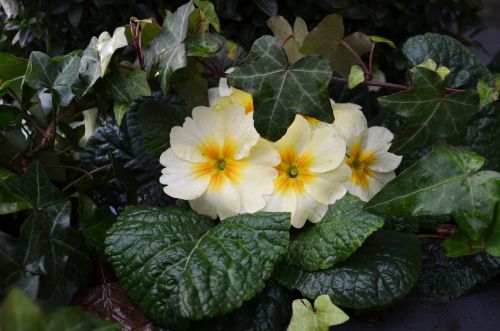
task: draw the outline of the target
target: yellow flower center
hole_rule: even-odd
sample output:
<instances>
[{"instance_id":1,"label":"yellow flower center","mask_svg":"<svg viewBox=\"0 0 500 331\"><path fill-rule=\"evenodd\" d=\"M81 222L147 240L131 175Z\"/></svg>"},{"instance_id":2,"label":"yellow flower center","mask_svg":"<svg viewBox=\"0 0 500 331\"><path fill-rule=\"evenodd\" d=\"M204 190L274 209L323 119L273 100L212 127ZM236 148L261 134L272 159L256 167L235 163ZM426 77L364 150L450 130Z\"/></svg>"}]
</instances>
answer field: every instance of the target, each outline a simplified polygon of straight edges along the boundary
<instances>
[{"instance_id":1,"label":"yellow flower center","mask_svg":"<svg viewBox=\"0 0 500 331\"><path fill-rule=\"evenodd\" d=\"M278 176L275 181L275 189L277 193L286 193L292 190L297 194L301 194L305 192L305 184L312 182L314 179L314 174L308 170L311 164L311 156L309 153L305 153L300 156L297 156L295 151L293 148L289 148L280 152L281 160L281 164L276 167L278 171Z\"/></svg>"},{"instance_id":2,"label":"yellow flower center","mask_svg":"<svg viewBox=\"0 0 500 331\"><path fill-rule=\"evenodd\" d=\"M346 159L346 162L350 167L352 171L351 181L356 185L360 186L364 188L368 188L368 178L372 176L372 172L369 167L374 161L374 153L371 151L361 151L360 143L356 143L349 149L349 155Z\"/></svg>"}]
</instances>

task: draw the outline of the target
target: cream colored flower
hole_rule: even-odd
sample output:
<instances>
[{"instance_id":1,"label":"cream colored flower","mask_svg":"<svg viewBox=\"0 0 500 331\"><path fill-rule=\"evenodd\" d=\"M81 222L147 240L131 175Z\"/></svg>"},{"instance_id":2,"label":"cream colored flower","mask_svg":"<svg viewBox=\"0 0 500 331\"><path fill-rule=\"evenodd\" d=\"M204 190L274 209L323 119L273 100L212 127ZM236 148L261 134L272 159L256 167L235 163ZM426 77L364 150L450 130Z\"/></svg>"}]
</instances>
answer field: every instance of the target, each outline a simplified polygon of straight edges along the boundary
<instances>
[{"instance_id":1,"label":"cream colored flower","mask_svg":"<svg viewBox=\"0 0 500 331\"><path fill-rule=\"evenodd\" d=\"M270 211L283 211L292 213L292 225L297 228L301 228L308 218L311 222L319 222L326 212L328 206L345 195L346 189L342 184L352 176L349 167L343 162L346 150L345 143L332 126L313 128L304 117L297 115L284 136L273 145L281 156L281 162L277 168L279 174L276 180L273 194L266 198L267 202L265 210Z\"/></svg>"},{"instance_id":2,"label":"cream colored flower","mask_svg":"<svg viewBox=\"0 0 500 331\"><path fill-rule=\"evenodd\" d=\"M352 175L349 181L345 185L350 193L357 196L364 201L370 200L375 194L381 190L384 185L395 177L394 171L400 164L402 157L389 152L388 151L394 135L386 128L377 126L368 128L366 119L363 114L360 106L353 104L332 104L333 111L335 120L333 124L339 134L346 141L347 149L346 162L352 170Z\"/></svg>"},{"instance_id":3,"label":"cream colored flower","mask_svg":"<svg viewBox=\"0 0 500 331\"><path fill-rule=\"evenodd\" d=\"M254 112L253 99L252 95L244 91L228 86L227 78L221 77L219 81L219 85L220 86L208 89L208 93L209 105L216 110L220 110L225 108L231 105L237 104L242 105L245 109L246 113ZM231 73L236 68L233 67L226 70L225 74Z\"/></svg>"},{"instance_id":4,"label":"cream colored flower","mask_svg":"<svg viewBox=\"0 0 500 331\"><path fill-rule=\"evenodd\" d=\"M166 186L164 190L166 194L179 199L189 200L191 207L196 211L214 218L219 216L221 220L239 213L251 213L261 210L265 205L264 195L272 194L273 182L278 173L274 168L280 161L279 155L268 142L260 138L254 127L253 113L246 114L244 108L239 105L233 105L218 111L205 107L195 107L191 118L187 117L182 127L174 127L170 134L170 147L160 156L160 162L164 167L160 182Z\"/></svg>"}]
</instances>

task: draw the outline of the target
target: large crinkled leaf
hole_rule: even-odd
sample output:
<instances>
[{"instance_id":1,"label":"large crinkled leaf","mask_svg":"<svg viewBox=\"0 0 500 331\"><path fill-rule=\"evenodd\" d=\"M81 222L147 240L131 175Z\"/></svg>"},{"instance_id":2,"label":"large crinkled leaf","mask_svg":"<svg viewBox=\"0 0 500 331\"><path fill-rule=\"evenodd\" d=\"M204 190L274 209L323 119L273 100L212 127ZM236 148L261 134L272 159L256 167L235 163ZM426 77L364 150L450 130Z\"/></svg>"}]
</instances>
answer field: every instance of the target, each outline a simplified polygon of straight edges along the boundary
<instances>
[{"instance_id":1,"label":"large crinkled leaf","mask_svg":"<svg viewBox=\"0 0 500 331\"><path fill-rule=\"evenodd\" d=\"M314 302L314 306L306 299L298 299L293 301L293 315L289 325L286 331L329 331L331 326L338 325L346 322L350 318L343 311L332 303L330 297L327 295L319 295Z\"/></svg>"},{"instance_id":2,"label":"large crinkled leaf","mask_svg":"<svg viewBox=\"0 0 500 331\"><path fill-rule=\"evenodd\" d=\"M254 117L256 129L263 137L274 141L280 138L292 122L296 114L304 114L326 122L333 122L333 116L328 98L327 89L331 74L331 70L326 59L317 55L305 57L292 65L289 65L284 51L275 38L270 36L263 36L254 42L249 55L243 64L235 69L229 76L229 85L244 89L254 97Z\"/></svg>"},{"instance_id":3,"label":"large crinkled leaf","mask_svg":"<svg viewBox=\"0 0 500 331\"><path fill-rule=\"evenodd\" d=\"M80 57L78 53L74 52L61 57L51 59L49 56L41 52L35 51L30 55L24 81L27 85L34 89L40 89L45 88L56 93L57 101L61 106L67 106L75 96L81 93L79 85L79 75Z\"/></svg>"},{"instance_id":4,"label":"large crinkled leaf","mask_svg":"<svg viewBox=\"0 0 500 331\"><path fill-rule=\"evenodd\" d=\"M306 271L296 267L281 265L277 267L274 276L281 284L289 288L299 290L306 298L313 299L322 294L328 294L334 303L340 306L358 309L367 309L391 304L405 296L411 289L417 281L420 273L421 265L421 252L419 244L415 235L381 230L368 238L360 249L353 254L348 260L337 264L330 269L312 272Z\"/></svg>"},{"instance_id":5,"label":"large crinkled leaf","mask_svg":"<svg viewBox=\"0 0 500 331\"><path fill-rule=\"evenodd\" d=\"M188 23L189 15L193 12L195 8L191 0L189 2L180 7L173 13L167 16L165 20L160 34L147 45L144 50L145 62L147 71L150 76L155 77L160 81L162 90L167 93L169 89L169 82L171 74L178 69L185 67L187 63L186 49L184 43L188 30Z\"/></svg>"},{"instance_id":6,"label":"large crinkled leaf","mask_svg":"<svg viewBox=\"0 0 500 331\"><path fill-rule=\"evenodd\" d=\"M383 218L371 214L363 210L364 203L358 198L354 196L349 195L334 204L329 206L327 212L319 223L316 223L295 235L291 239L286 259L286 263L309 271L313 271L321 269L327 269L340 262L346 259L360 247L368 236L383 226L384 223Z\"/></svg>"},{"instance_id":7,"label":"large crinkled leaf","mask_svg":"<svg viewBox=\"0 0 500 331\"><path fill-rule=\"evenodd\" d=\"M187 210L176 208L158 208L137 206L126 208L109 231L106 241L106 252L110 261L114 266L121 285L146 314L161 325L175 325L185 323L185 319L199 319L227 313L241 306L243 302L252 298L264 288L265 282L272 272L275 262L285 254L289 236L290 216L286 213L264 213L240 215L225 220L215 227L208 218Z\"/></svg>"},{"instance_id":8,"label":"large crinkled leaf","mask_svg":"<svg viewBox=\"0 0 500 331\"><path fill-rule=\"evenodd\" d=\"M41 209L35 209L21 227L21 236L17 239L0 232L0 256L2 261L0 265L0 290L3 295L10 287L21 286L28 284L35 287L34 291L39 298L56 303L67 304L75 292L86 284L90 263L88 252L76 230L70 226L71 202L59 202Z\"/></svg>"},{"instance_id":9,"label":"large crinkled leaf","mask_svg":"<svg viewBox=\"0 0 500 331\"><path fill-rule=\"evenodd\" d=\"M72 307L60 308L53 310L46 310L33 302L25 293L18 289L12 289L6 298L0 311L0 329L4 331L82 331L116 331L122 329L119 324L102 321L92 315L83 312L78 309Z\"/></svg>"},{"instance_id":10,"label":"large crinkled leaf","mask_svg":"<svg viewBox=\"0 0 500 331\"><path fill-rule=\"evenodd\" d=\"M205 319L194 322L190 330L219 331L225 331L234 329L236 325L239 331L263 331L284 330L289 323L292 312L292 302L293 298L292 293L273 282L269 282L265 289L253 299L244 303L241 307L229 314L210 319Z\"/></svg>"},{"instance_id":11,"label":"large crinkled leaf","mask_svg":"<svg viewBox=\"0 0 500 331\"><path fill-rule=\"evenodd\" d=\"M458 41L448 36L431 33L415 36L408 39L404 44L402 50L409 63L409 67L413 67L429 59L435 61L438 67L443 66L449 68L451 71L446 80L450 87L454 87L475 88L479 80L491 80L492 76L486 66L479 61L469 50Z\"/></svg>"},{"instance_id":12,"label":"large crinkled leaf","mask_svg":"<svg viewBox=\"0 0 500 331\"><path fill-rule=\"evenodd\" d=\"M445 94L445 83L437 73L425 68L417 67L412 70L413 87L409 90L378 98L379 103L384 107L406 117L407 121L402 125L396 138L391 146L391 150L398 154L408 153L416 149L425 147L442 140L452 144L458 144L466 132L467 121L479 110L479 100L475 92L466 92Z\"/></svg>"},{"instance_id":13,"label":"large crinkled leaf","mask_svg":"<svg viewBox=\"0 0 500 331\"><path fill-rule=\"evenodd\" d=\"M300 49L304 40L309 33L306 22L302 18L298 17L295 20L293 29L286 19L281 16L273 16L266 21L267 26L270 28L274 35L280 42L286 53L289 63L293 64L305 56L304 54L300 53Z\"/></svg>"},{"instance_id":14,"label":"large crinkled leaf","mask_svg":"<svg viewBox=\"0 0 500 331\"><path fill-rule=\"evenodd\" d=\"M344 29L342 17L336 14L332 14L325 17L309 34L305 39L299 51L303 54L320 54L328 58L332 69L344 77L348 76L352 66L359 63L350 51L342 44L344 43L349 46L360 56L370 51L372 43L368 37L360 32L356 32L348 36L344 40Z\"/></svg>"},{"instance_id":15,"label":"large crinkled leaf","mask_svg":"<svg viewBox=\"0 0 500 331\"><path fill-rule=\"evenodd\" d=\"M430 298L451 299L456 298L468 292L479 284L486 282L500 272L500 259L483 253L467 256L450 258L446 254L442 240L430 239L421 241L423 252L423 265L421 279L412 294L419 297Z\"/></svg>"},{"instance_id":16,"label":"large crinkled leaf","mask_svg":"<svg viewBox=\"0 0 500 331\"><path fill-rule=\"evenodd\" d=\"M459 225L472 239L478 239L485 231L493 219L495 205L500 198L500 174L492 171L478 171L484 163L484 158L474 153L456 148L444 146L437 146L431 152L404 171L395 179L389 183L377 194L372 198L366 206L367 211L383 215L402 216L416 216L453 214L455 220Z\"/></svg>"}]
</instances>

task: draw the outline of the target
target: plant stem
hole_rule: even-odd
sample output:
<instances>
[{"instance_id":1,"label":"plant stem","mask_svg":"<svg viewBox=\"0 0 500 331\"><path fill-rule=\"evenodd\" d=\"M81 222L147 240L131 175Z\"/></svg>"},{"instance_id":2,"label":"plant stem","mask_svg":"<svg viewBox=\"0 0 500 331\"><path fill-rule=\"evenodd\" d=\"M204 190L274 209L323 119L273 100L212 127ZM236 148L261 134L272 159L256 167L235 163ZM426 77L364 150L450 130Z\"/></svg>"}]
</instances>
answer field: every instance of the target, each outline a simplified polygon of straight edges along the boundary
<instances>
[{"instance_id":1,"label":"plant stem","mask_svg":"<svg viewBox=\"0 0 500 331\"><path fill-rule=\"evenodd\" d=\"M92 177L93 174L111 167L113 165L111 164L106 164L106 165L99 167L87 172L87 173L82 176L77 178L71 182L62 189L63 192L67 191L68 189L82 180L88 177Z\"/></svg>"},{"instance_id":2,"label":"plant stem","mask_svg":"<svg viewBox=\"0 0 500 331\"><path fill-rule=\"evenodd\" d=\"M348 43L341 39L340 44L348 51L349 51L359 65L362 69L365 75L365 80L367 80L371 79L371 72L368 68L365 63L359 55Z\"/></svg>"},{"instance_id":3,"label":"plant stem","mask_svg":"<svg viewBox=\"0 0 500 331\"><path fill-rule=\"evenodd\" d=\"M131 33L133 42L132 46L136 52L141 69L141 70L145 70L144 53L142 49L142 31L140 26L140 22L137 22L131 21L130 24Z\"/></svg>"},{"instance_id":4,"label":"plant stem","mask_svg":"<svg viewBox=\"0 0 500 331\"><path fill-rule=\"evenodd\" d=\"M370 78L374 77L373 76L373 66L374 54L375 48L377 43L373 42L371 47L369 59L369 66Z\"/></svg>"}]
</instances>

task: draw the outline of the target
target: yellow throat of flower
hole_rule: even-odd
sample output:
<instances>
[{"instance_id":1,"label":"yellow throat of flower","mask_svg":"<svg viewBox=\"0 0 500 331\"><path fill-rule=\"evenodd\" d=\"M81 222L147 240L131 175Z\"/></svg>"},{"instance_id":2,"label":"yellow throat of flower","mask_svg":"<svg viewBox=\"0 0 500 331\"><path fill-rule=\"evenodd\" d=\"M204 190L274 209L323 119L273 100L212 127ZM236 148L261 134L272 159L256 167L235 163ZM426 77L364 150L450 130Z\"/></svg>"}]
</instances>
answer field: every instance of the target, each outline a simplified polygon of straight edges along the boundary
<instances>
[{"instance_id":1,"label":"yellow throat of flower","mask_svg":"<svg viewBox=\"0 0 500 331\"><path fill-rule=\"evenodd\" d=\"M282 151L281 156L281 164L276 167L278 171L278 176L275 181L275 191L282 194L287 193L291 190L295 191L296 194L301 194L305 192L305 184L312 182L314 179L314 175L309 171L311 156L307 153L305 153L299 157L296 156L295 151L291 150Z\"/></svg>"},{"instance_id":2,"label":"yellow throat of flower","mask_svg":"<svg viewBox=\"0 0 500 331\"><path fill-rule=\"evenodd\" d=\"M350 167L352 171L351 181L356 185L360 186L364 188L368 188L368 178L372 176L372 171L370 170L370 166L374 160L374 153L371 151L361 151L360 143L356 143L349 149L349 156L346 157L346 162Z\"/></svg>"}]
</instances>

